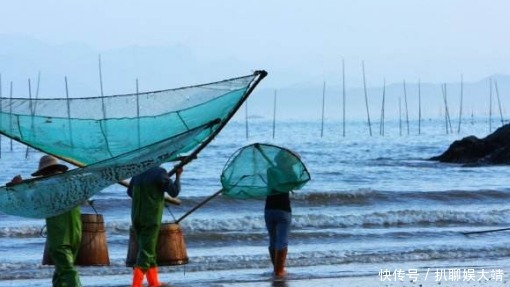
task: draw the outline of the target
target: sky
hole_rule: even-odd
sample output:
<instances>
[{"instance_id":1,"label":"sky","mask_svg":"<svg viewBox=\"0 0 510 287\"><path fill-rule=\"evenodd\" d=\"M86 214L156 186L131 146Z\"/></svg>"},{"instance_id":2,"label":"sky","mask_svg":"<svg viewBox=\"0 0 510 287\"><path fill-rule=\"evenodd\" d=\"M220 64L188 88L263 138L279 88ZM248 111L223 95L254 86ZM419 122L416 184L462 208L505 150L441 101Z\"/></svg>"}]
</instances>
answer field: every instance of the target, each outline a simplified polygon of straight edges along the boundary
<instances>
[{"instance_id":1,"label":"sky","mask_svg":"<svg viewBox=\"0 0 510 287\"><path fill-rule=\"evenodd\" d=\"M92 66L97 65L97 54L101 54L107 68L109 59L118 66L122 63L124 69L112 71L112 78L124 73L132 78L135 72L150 78L145 84L162 88L156 80L160 74L169 74L174 81L166 84L190 84L248 74L253 70L266 69L270 75L264 82L264 87L274 89L325 81L339 81L344 60L347 81L351 86L360 87L362 83L361 65L364 61L368 85L381 85L384 79L388 83L401 83L404 78L410 81L435 82L458 81L462 74L465 81L476 81L495 74L510 74L510 41L507 30L510 25L510 0L336 0L281 0L236 1L232 0L143 1L119 0L56 1L0 0L0 57L8 58L10 64L0 62L0 71L7 77L15 69L17 57L51 58L53 62L33 61L26 65L34 69L60 69L63 76L71 66L81 67L82 54L72 55L71 50L87 50L93 57L86 59ZM68 66L62 64L53 56L47 56L44 49L26 50L27 40L40 42L48 50L55 49L57 55L61 55Z\"/></svg>"}]
</instances>

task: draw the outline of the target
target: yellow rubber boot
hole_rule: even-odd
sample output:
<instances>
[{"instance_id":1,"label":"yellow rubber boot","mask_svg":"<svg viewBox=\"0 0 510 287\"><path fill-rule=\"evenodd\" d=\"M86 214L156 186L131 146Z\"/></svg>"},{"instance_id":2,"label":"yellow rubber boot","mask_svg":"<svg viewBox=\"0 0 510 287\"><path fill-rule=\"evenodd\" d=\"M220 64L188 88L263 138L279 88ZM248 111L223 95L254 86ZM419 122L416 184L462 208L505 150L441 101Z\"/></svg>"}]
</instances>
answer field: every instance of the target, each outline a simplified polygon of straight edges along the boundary
<instances>
[{"instance_id":1,"label":"yellow rubber boot","mask_svg":"<svg viewBox=\"0 0 510 287\"><path fill-rule=\"evenodd\" d=\"M156 267L150 267L146 273L148 282L149 283L149 287L157 287L164 286L159 282L158 275L158 268Z\"/></svg>"},{"instance_id":2,"label":"yellow rubber boot","mask_svg":"<svg viewBox=\"0 0 510 287\"><path fill-rule=\"evenodd\" d=\"M142 287L145 274L144 273L141 268L135 267L133 270L133 276L132 287Z\"/></svg>"}]
</instances>

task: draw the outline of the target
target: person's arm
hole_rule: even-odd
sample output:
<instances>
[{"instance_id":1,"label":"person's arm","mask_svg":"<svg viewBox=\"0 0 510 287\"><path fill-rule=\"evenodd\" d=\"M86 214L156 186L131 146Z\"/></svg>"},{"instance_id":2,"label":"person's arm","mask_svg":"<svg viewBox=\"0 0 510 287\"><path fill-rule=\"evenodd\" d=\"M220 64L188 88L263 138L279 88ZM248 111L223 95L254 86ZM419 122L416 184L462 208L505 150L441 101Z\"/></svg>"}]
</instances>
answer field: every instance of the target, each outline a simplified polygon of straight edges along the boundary
<instances>
[{"instance_id":1,"label":"person's arm","mask_svg":"<svg viewBox=\"0 0 510 287\"><path fill-rule=\"evenodd\" d=\"M131 178L127 191L128 196L132 198L133 188L134 182L133 178Z\"/></svg>"},{"instance_id":2,"label":"person's arm","mask_svg":"<svg viewBox=\"0 0 510 287\"><path fill-rule=\"evenodd\" d=\"M183 171L183 169L182 168L178 168L175 173L176 177L175 176L175 181L172 182L170 179L169 184L167 192L171 197L177 197L179 194L181 189L180 178Z\"/></svg>"}]
</instances>

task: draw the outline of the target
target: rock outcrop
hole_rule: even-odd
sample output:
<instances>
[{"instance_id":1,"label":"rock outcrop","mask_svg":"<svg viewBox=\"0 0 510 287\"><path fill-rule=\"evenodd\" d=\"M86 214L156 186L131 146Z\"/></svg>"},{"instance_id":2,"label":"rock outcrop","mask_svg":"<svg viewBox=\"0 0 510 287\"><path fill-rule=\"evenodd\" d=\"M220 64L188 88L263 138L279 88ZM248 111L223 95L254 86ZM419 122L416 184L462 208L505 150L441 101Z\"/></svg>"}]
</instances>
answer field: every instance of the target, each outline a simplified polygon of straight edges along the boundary
<instances>
[{"instance_id":1,"label":"rock outcrop","mask_svg":"<svg viewBox=\"0 0 510 287\"><path fill-rule=\"evenodd\" d=\"M431 160L436 160L442 162L467 164L468 165L483 165L510 164L510 124L507 124L497 129L494 133L482 139L480 139L475 136L469 136L457 141L453 142L448 149L443 154L431 158Z\"/></svg>"}]
</instances>

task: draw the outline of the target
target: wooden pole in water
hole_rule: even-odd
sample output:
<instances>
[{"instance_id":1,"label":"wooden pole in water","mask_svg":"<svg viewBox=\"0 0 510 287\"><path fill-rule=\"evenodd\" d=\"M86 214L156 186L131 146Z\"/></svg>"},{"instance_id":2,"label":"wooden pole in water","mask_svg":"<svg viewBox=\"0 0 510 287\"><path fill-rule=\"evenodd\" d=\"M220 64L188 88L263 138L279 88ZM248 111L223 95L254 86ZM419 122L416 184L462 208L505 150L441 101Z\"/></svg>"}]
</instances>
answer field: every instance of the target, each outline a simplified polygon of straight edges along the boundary
<instances>
[{"instance_id":1,"label":"wooden pole in water","mask_svg":"<svg viewBox=\"0 0 510 287\"><path fill-rule=\"evenodd\" d=\"M402 120L401 105L401 99L399 96L399 135L402 136Z\"/></svg>"},{"instance_id":2,"label":"wooden pole in water","mask_svg":"<svg viewBox=\"0 0 510 287\"><path fill-rule=\"evenodd\" d=\"M419 78L418 83L418 110L419 108L418 115L418 133L420 136L421 132L421 98L421 81Z\"/></svg>"},{"instance_id":3,"label":"wooden pole in water","mask_svg":"<svg viewBox=\"0 0 510 287\"><path fill-rule=\"evenodd\" d=\"M502 127L504 124L504 120L502 111L502 107L499 95L498 85L497 84L497 80L494 81L495 86L496 94L498 102L499 109L500 115L501 123Z\"/></svg>"},{"instance_id":4,"label":"wooden pole in water","mask_svg":"<svg viewBox=\"0 0 510 287\"><path fill-rule=\"evenodd\" d=\"M248 115L248 99L246 99L245 104L245 131L246 139L250 138L249 137L249 132Z\"/></svg>"},{"instance_id":5,"label":"wooden pole in water","mask_svg":"<svg viewBox=\"0 0 510 287\"><path fill-rule=\"evenodd\" d=\"M442 97L443 95L443 101L445 105L445 109L444 107L445 113L444 117L445 119L445 124L446 134L448 134L448 123L446 109L446 100L444 88L444 85L441 85Z\"/></svg>"},{"instance_id":6,"label":"wooden pole in water","mask_svg":"<svg viewBox=\"0 0 510 287\"><path fill-rule=\"evenodd\" d=\"M366 84L365 70L364 61L362 63L363 79L364 87L364 91L366 107L368 122L369 132L370 136L372 136L372 132L371 125L369 109L368 98Z\"/></svg>"},{"instance_id":7,"label":"wooden pole in water","mask_svg":"<svg viewBox=\"0 0 510 287\"><path fill-rule=\"evenodd\" d=\"M324 127L325 108L325 97L326 83L324 80L323 84L322 101L322 109L321 126L321 137L323 137Z\"/></svg>"},{"instance_id":8,"label":"wooden pole in water","mask_svg":"<svg viewBox=\"0 0 510 287\"><path fill-rule=\"evenodd\" d=\"M272 136L273 140L275 137L275 133L276 119L276 103L277 91L275 88L274 95L274 99L273 104L274 102L273 109L273 119L272 132Z\"/></svg>"},{"instance_id":9,"label":"wooden pole in water","mask_svg":"<svg viewBox=\"0 0 510 287\"><path fill-rule=\"evenodd\" d=\"M451 119L449 113L447 98L447 85L448 84L444 83L443 95L444 99L445 109L445 114L446 124L447 134L449 133L453 133L453 131L451 123Z\"/></svg>"},{"instance_id":10,"label":"wooden pole in water","mask_svg":"<svg viewBox=\"0 0 510 287\"><path fill-rule=\"evenodd\" d=\"M344 60L342 60L342 94L343 110L342 117L343 133L343 137L345 137L346 133L346 124L345 120L346 116L346 94L345 75L345 67Z\"/></svg>"},{"instance_id":11,"label":"wooden pole in water","mask_svg":"<svg viewBox=\"0 0 510 287\"><path fill-rule=\"evenodd\" d=\"M492 78L490 78L489 81L490 88L489 91L489 99L490 97L489 104L489 133L493 132L492 131Z\"/></svg>"},{"instance_id":12,"label":"wooden pole in water","mask_svg":"<svg viewBox=\"0 0 510 287\"><path fill-rule=\"evenodd\" d=\"M380 127L380 135L383 136L384 136L384 127L385 109L385 80L384 78L383 86L382 103L381 110Z\"/></svg>"},{"instance_id":13,"label":"wooden pole in water","mask_svg":"<svg viewBox=\"0 0 510 287\"><path fill-rule=\"evenodd\" d=\"M403 82L404 98L404 99L406 115L406 120L407 132L408 136L410 133L409 120L408 107L407 100L406 83L404 78Z\"/></svg>"},{"instance_id":14,"label":"wooden pole in water","mask_svg":"<svg viewBox=\"0 0 510 287\"><path fill-rule=\"evenodd\" d=\"M67 105L67 106L68 126L70 139L70 146L72 147L74 146L72 129L71 114L70 100L69 93L68 85L67 76L65 76L65 85Z\"/></svg>"},{"instance_id":15,"label":"wooden pole in water","mask_svg":"<svg viewBox=\"0 0 510 287\"><path fill-rule=\"evenodd\" d=\"M140 120L140 113L139 94L139 82L137 77L136 82L136 96L137 114L137 130L138 144L138 148L142 147L141 146L141 139Z\"/></svg>"},{"instance_id":16,"label":"wooden pole in water","mask_svg":"<svg viewBox=\"0 0 510 287\"><path fill-rule=\"evenodd\" d=\"M100 56L99 54L98 59L99 76L100 88L102 104L102 109L103 119L106 119L106 106L104 100L103 80L102 77L102 67L101 54ZM107 137L107 130L106 121L105 124L105 137Z\"/></svg>"},{"instance_id":17,"label":"wooden pole in water","mask_svg":"<svg viewBox=\"0 0 510 287\"><path fill-rule=\"evenodd\" d=\"M108 130L107 111L107 107L105 103L103 86L102 71L102 66L101 55L99 55L98 58L99 73L100 89L101 95L102 109L103 121L100 123L104 124L102 126L104 133L103 135L105 139L106 145L106 147L105 147L110 155L113 156L111 152L108 137Z\"/></svg>"},{"instance_id":18,"label":"wooden pole in water","mask_svg":"<svg viewBox=\"0 0 510 287\"><path fill-rule=\"evenodd\" d=\"M9 127L11 135L13 131L12 114L12 108L13 90L13 83L11 80L10 85L10 98L9 113L10 113L9 117L10 123L9 121L10 129ZM13 149L13 141L11 137L10 142L10 150L12 153Z\"/></svg>"},{"instance_id":19,"label":"wooden pole in water","mask_svg":"<svg viewBox=\"0 0 510 287\"><path fill-rule=\"evenodd\" d=\"M461 126L462 117L463 101L463 76L461 73L461 78L460 95L460 100L459 115L458 128L457 133L460 134Z\"/></svg>"},{"instance_id":20,"label":"wooden pole in water","mask_svg":"<svg viewBox=\"0 0 510 287\"><path fill-rule=\"evenodd\" d=\"M101 96L104 97L103 86L102 71L102 67L101 54L100 56L99 54L98 59L99 76L100 88ZM103 100L102 98L103 114L107 113L105 111L105 109L104 98Z\"/></svg>"},{"instance_id":21,"label":"wooden pole in water","mask_svg":"<svg viewBox=\"0 0 510 287\"><path fill-rule=\"evenodd\" d=\"M31 81L29 77L28 82L29 102L29 107L32 118L31 119L31 127L33 133L34 131L34 121L33 116L34 116L32 99L31 86ZM25 156L27 160L28 157L29 155L29 146L27 146L26 148L26 152Z\"/></svg>"}]
</instances>

